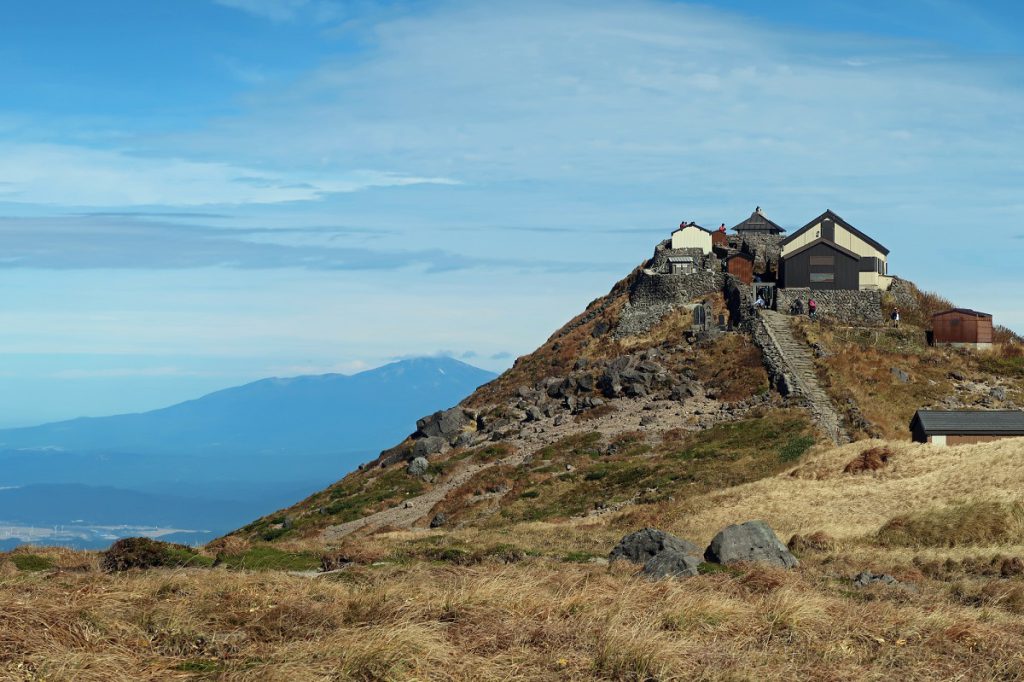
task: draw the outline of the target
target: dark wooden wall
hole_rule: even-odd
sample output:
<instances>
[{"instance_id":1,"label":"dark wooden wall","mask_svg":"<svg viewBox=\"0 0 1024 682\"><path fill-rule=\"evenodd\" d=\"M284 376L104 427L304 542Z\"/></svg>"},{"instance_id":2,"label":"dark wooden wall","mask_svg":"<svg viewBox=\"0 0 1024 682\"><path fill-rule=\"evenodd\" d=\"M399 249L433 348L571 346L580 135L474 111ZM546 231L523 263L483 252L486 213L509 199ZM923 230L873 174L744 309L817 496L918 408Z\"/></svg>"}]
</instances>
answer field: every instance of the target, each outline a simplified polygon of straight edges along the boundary
<instances>
[{"instance_id":1,"label":"dark wooden wall","mask_svg":"<svg viewBox=\"0 0 1024 682\"><path fill-rule=\"evenodd\" d=\"M734 256L727 261L727 271L738 278L744 283L749 284L753 283L753 260L740 256Z\"/></svg>"},{"instance_id":2,"label":"dark wooden wall","mask_svg":"<svg viewBox=\"0 0 1024 682\"><path fill-rule=\"evenodd\" d=\"M787 288L800 287L808 287L812 289L832 289L859 290L859 260L833 248L825 243L820 243L793 256L784 259L782 265L782 285ZM823 273L832 272L834 276L832 282L812 281L812 273ZM832 258L832 265L821 264L830 257Z\"/></svg>"},{"instance_id":3,"label":"dark wooden wall","mask_svg":"<svg viewBox=\"0 0 1024 682\"><path fill-rule=\"evenodd\" d=\"M957 311L944 312L933 316L932 323L935 343L993 343L993 325L991 316L981 317Z\"/></svg>"}]
</instances>

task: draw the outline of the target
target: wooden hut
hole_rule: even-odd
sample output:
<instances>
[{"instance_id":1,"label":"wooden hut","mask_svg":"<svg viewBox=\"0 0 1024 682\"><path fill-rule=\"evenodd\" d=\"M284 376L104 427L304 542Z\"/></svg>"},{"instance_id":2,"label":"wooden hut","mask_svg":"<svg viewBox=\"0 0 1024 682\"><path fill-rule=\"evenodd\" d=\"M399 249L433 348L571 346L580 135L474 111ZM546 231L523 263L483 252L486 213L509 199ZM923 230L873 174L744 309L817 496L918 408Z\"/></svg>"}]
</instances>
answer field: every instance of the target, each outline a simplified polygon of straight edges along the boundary
<instances>
[{"instance_id":1,"label":"wooden hut","mask_svg":"<svg viewBox=\"0 0 1024 682\"><path fill-rule=\"evenodd\" d=\"M752 256L748 254L740 252L729 256L726 260L726 271L736 277L742 282L750 285L753 281L753 272L754 260Z\"/></svg>"},{"instance_id":2,"label":"wooden hut","mask_svg":"<svg viewBox=\"0 0 1024 682\"><path fill-rule=\"evenodd\" d=\"M726 232L721 230L717 230L712 233L712 248L727 249L729 248L728 236Z\"/></svg>"},{"instance_id":3,"label":"wooden hut","mask_svg":"<svg viewBox=\"0 0 1024 682\"><path fill-rule=\"evenodd\" d=\"M953 445L979 443L1007 438L1024 436L1024 412L1016 410L917 410L910 425L913 441L941 445Z\"/></svg>"},{"instance_id":4,"label":"wooden hut","mask_svg":"<svg viewBox=\"0 0 1024 682\"><path fill-rule=\"evenodd\" d=\"M992 315L965 308L955 308L932 315L933 340L936 345L950 345L960 347L987 348L993 344L993 322Z\"/></svg>"}]
</instances>

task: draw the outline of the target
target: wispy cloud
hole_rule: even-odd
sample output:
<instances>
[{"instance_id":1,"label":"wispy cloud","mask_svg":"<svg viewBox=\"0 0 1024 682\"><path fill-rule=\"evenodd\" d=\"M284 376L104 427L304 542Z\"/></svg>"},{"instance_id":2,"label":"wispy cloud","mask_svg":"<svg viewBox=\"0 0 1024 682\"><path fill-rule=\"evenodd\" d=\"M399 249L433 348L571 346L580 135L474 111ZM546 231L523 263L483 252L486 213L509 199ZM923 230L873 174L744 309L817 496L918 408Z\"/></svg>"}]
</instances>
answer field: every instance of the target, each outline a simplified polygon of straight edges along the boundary
<instances>
[{"instance_id":1,"label":"wispy cloud","mask_svg":"<svg viewBox=\"0 0 1024 682\"><path fill-rule=\"evenodd\" d=\"M178 157L138 156L119 151L50 144L9 144L0 146L0 202L87 207L172 206L192 206L236 204L267 204L319 200L334 194L354 192L375 187L396 187L424 184L459 184L456 180L443 177L428 177L373 170L355 170L344 173L311 174L299 171L264 171L231 163L190 160Z\"/></svg>"},{"instance_id":2,"label":"wispy cloud","mask_svg":"<svg viewBox=\"0 0 1024 682\"><path fill-rule=\"evenodd\" d=\"M439 249L373 248L347 244L345 238L357 235L363 240L371 231L358 227L224 228L198 224L150 220L115 214L101 214L40 218L0 217L0 240L4 244L0 268L69 269L184 269L214 267L249 269L295 268L309 270L383 271L409 269L432 273L481 268L557 272L614 271L615 263L550 259L477 257ZM301 237L310 235L318 237L307 244Z\"/></svg>"}]
</instances>

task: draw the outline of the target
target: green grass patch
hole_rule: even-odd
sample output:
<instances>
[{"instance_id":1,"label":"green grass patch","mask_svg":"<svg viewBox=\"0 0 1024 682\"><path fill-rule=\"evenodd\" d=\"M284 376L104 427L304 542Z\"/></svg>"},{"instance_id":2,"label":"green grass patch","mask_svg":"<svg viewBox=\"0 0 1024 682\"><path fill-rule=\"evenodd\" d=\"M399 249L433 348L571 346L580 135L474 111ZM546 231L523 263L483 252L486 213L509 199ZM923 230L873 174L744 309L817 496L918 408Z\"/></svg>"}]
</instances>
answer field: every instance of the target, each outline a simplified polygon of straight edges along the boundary
<instances>
[{"instance_id":1,"label":"green grass patch","mask_svg":"<svg viewBox=\"0 0 1024 682\"><path fill-rule=\"evenodd\" d=\"M585 551L574 551L568 553L563 557L563 561L569 563L588 563L593 559L598 557L600 555Z\"/></svg>"},{"instance_id":2,"label":"green grass patch","mask_svg":"<svg viewBox=\"0 0 1024 682\"><path fill-rule=\"evenodd\" d=\"M298 571L315 570L320 567L320 555L310 552L288 552L269 546L255 546L244 553L235 555L222 556L221 560L224 565L230 568L240 570L267 570Z\"/></svg>"},{"instance_id":3,"label":"green grass patch","mask_svg":"<svg viewBox=\"0 0 1024 682\"><path fill-rule=\"evenodd\" d=\"M44 571L54 568L55 564L51 558L36 554L13 554L8 557L20 571L33 572Z\"/></svg>"},{"instance_id":4,"label":"green grass patch","mask_svg":"<svg viewBox=\"0 0 1024 682\"><path fill-rule=\"evenodd\" d=\"M582 456L598 457L604 454L600 446L602 435L598 432L587 432L568 436L538 450L535 454L535 458L541 460L553 460L562 461L573 460Z\"/></svg>"}]
</instances>

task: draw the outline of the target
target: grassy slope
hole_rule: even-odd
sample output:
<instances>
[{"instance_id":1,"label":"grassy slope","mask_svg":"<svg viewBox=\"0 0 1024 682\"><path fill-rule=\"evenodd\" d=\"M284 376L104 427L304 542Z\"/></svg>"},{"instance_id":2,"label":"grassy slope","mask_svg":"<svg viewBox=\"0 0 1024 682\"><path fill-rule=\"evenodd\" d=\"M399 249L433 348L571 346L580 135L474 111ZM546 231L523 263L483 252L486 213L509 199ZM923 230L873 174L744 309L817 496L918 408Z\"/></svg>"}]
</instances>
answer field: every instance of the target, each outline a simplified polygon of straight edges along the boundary
<instances>
[{"instance_id":1,"label":"grassy slope","mask_svg":"<svg viewBox=\"0 0 1024 682\"><path fill-rule=\"evenodd\" d=\"M411 531L384 533L360 540L350 569L313 580L280 572L213 569L161 569L110 576L96 571L94 554L34 549L46 561L0 560L0 672L13 679L156 679L221 676L227 679L669 679L698 676L708 679L1019 678L1024 674L1024 578L993 574L993 556L1024 555L1021 538L949 547L893 547L875 539L875 532L900 510L940 510L959 502L1012 502L1024 483L1024 439L947 449L892 442L890 467L870 474L841 474L843 465L874 442L813 451L786 473L724 490L643 505L599 517L462 529L453 532ZM787 572L751 566L681 581L650 582L635 575L635 566L587 564L587 556L606 553L623 532L653 523L704 544L722 525L763 517L786 538L790 532L825 531L836 539L830 548L802 553L800 569ZM889 572L917 588L852 590L848 576L863 569ZM56 573L43 563L70 569Z\"/></svg>"}]
</instances>

